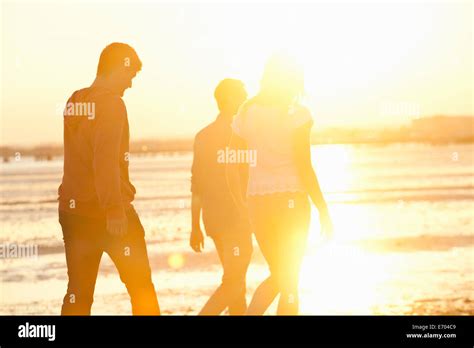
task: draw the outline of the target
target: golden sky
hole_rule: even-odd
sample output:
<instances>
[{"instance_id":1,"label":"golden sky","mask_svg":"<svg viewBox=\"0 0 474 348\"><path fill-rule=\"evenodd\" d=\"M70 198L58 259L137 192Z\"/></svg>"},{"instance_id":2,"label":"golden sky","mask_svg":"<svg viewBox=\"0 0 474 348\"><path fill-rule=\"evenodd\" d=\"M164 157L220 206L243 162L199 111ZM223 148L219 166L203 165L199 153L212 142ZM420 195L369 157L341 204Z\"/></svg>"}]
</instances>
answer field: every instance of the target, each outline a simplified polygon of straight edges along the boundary
<instances>
[{"instance_id":1,"label":"golden sky","mask_svg":"<svg viewBox=\"0 0 474 348\"><path fill-rule=\"evenodd\" d=\"M343 2L323 1L300 3L247 2L237 3L198 2L110 1L83 2L59 0L50 2L1 0L2 20L1 127L0 144L31 145L41 143L60 143L62 139L62 115L58 112L74 90L88 86L93 81L100 52L108 44L115 41L125 42L135 47L143 63L143 69L134 81L134 88L126 92L124 98L128 109L132 139L163 137L167 138L191 136L216 117L217 111L213 98L214 87L223 77L242 78L251 94L256 92L265 60L275 51L288 51L302 63L306 71L307 101L315 117L315 127L342 126L379 126L404 124L414 117L438 114L455 115L473 115L473 5L471 1L393 2Z\"/></svg>"}]
</instances>

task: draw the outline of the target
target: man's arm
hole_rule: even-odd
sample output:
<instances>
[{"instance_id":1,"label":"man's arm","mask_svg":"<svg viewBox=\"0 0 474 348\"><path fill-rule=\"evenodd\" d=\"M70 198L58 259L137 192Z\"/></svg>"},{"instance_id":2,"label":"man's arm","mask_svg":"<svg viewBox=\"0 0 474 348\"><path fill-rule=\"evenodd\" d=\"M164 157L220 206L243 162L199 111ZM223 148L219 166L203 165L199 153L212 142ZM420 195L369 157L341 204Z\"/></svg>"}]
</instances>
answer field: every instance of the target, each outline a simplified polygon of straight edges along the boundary
<instances>
[{"instance_id":1,"label":"man's arm","mask_svg":"<svg viewBox=\"0 0 474 348\"><path fill-rule=\"evenodd\" d=\"M243 190L241 182L242 168L246 168L247 172L249 166L243 167L238 163L226 163L226 168L225 168L227 184L233 199L240 213L241 217L247 218L248 214L246 201L243 194ZM238 150L240 148L246 148L245 140L240 137L233 131L230 139L229 148L234 150Z\"/></svg>"},{"instance_id":2,"label":"man's arm","mask_svg":"<svg viewBox=\"0 0 474 348\"><path fill-rule=\"evenodd\" d=\"M199 252L204 248L204 236L200 224L200 220L202 205L200 195L201 191L202 171L201 150L201 146L199 142L198 136L196 136L193 149L193 161L191 171L191 190L192 194L191 203L191 210L192 228L190 238L190 246L194 251Z\"/></svg>"},{"instance_id":3,"label":"man's arm","mask_svg":"<svg viewBox=\"0 0 474 348\"><path fill-rule=\"evenodd\" d=\"M200 229L200 219L202 206L200 197L197 193L192 193L191 203L192 223L192 228L195 229Z\"/></svg>"},{"instance_id":4,"label":"man's arm","mask_svg":"<svg viewBox=\"0 0 474 348\"><path fill-rule=\"evenodd\" d=\"M204 235L201 229L200 222L201 209L202 207L200 197L196 194L192 192L191 212L192 216L192 227L190 239L190 245L193 250L197 252L201 252L201 249L204 249Z\"/></svg>"},{"instance_id":5,"label":"man's arm","mask_svg":"<svg viewBox=\"0 0 474 348\"><path fill-rule=\"evenodd\" d=\"M120 161L125 154L120 154L120 147L123 129L126 121L126 109L123 101L119 98L112 98L106 101L102 101L97 105L98 117L92 122L96 122L93 140L93 166L95 187L100 206L106 211L107 227L108 232L114 235L122 235L126 233L127 223L121 195Z\"/></svg>"}]
</instances>

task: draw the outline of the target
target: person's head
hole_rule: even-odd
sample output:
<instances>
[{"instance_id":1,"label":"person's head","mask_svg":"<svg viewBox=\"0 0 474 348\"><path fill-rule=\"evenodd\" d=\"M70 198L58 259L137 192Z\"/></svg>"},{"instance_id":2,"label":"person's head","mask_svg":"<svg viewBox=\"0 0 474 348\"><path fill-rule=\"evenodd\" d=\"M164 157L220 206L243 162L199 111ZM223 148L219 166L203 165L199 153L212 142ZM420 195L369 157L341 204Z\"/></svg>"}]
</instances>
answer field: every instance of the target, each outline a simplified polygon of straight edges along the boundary
<instances>
[{"instance_id":1,"label":"person's head","mask_svg":"<svg viewBox=\"0 0 474 348\"><path fill-rule=\"evenodd\" d=\"M108 88L122 96L125 90L132 87L132 80L141 69L142 63L134 49L129 45L122 43L113 43L105 47L100 56L97 72L97 77L107 82Z\"/></svg>"},{"instance_id":2,"label":"person's head","mask_svg":"<svg viewBox=\"0 0 474 348\"><path fill-rule=\"evenodd\" d=\"M292 58L288 55L282 54L275 54L268 60L265 66L263 76L261 80L259 96L263 98L268 103L274 104L289 105L303 95L304 91L304 76L302 67Z\"/></svg>"},{"instance_id":3,"label":"person's head","mask_svg":"<svg viewBox=\"0 0 474 348\"><path fill-rule=\"evenodd\" d=\"M245 101L247 97L247 93L244 86L243 82L239 80L227 78L218 83L214 93L214 95L220 112L231 115L235 115L244 101Z\"/></svg>"}]
</instances>

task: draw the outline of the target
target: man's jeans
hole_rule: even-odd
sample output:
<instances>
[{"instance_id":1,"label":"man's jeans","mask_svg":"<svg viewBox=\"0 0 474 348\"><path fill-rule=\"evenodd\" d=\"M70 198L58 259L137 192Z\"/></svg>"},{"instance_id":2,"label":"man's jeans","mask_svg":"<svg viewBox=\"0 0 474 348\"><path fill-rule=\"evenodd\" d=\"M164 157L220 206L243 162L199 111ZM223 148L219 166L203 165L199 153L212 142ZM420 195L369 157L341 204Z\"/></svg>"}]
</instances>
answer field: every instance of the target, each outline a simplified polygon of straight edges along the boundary
<instances>
[{"instance_id":1,"label":"man's jeans","mask_svg":"<svg viewBox=\"0 0 474 348\"><path fill-rule=\"evenodd\" d=\"M200 315L218 315L228 307L229 315L244 315L247 309L246 298L246 274L250 262L253 249L251 233L237 230L236 231L230 230L216 235L212 237L223 268L222 283L209 299L200 313Z\"/></svg>"},{"instance_id":2,"label":"man's jeans","mask_svg":"<svg viewBox=\"0 0 474 348\"><path fill-rule=\"evenodd\" d=\"M131 299L133 315L159 315L160 311L152 279L144 236L144 230L135 209L127 210L128 230L126 235L122 237L116 237L109 234L106 230L106 218L93 218L80 216L60 211L59 216L59 221L62 227L69 281L67 292L63 300L61 315L90 315L98 269L103 252L109 255L117 268L122 281L126 286Z\"/></svg>"}]
</instances>

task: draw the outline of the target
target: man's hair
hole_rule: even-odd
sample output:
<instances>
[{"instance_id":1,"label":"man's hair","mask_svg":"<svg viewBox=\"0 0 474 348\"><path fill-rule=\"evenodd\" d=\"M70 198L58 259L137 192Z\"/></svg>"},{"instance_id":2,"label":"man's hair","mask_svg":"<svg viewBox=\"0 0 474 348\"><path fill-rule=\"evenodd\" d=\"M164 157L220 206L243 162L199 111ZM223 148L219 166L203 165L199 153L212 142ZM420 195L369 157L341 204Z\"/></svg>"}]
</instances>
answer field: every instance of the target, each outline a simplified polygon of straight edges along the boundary
<instances>
[{"instance_id":1,"label":"man's hair","mask_svg":"<svg viewBox=\"0 0 474 348\"><path fill-rule=\"evenodd\" d=\"M122 43L112 43L105 47L101 53L97 70L97 76L106 76L121 67L125 67L137 72L141 70L142 64L135 50L130 46L126 44Z\"/></svg>"},{"instance_id":2,"label":"man's hair","mask_svg":"<svg viewBox=\"0 0 474 348\"><path fill-rule=\"evenodd\" d=\"M226 78L219 82L214 92L214 96L218 105L219 109L221 109L229 96L240 96L244 94L246 95L244 84L242 81L236 79Z\"/></svg>"}]
</instances>

